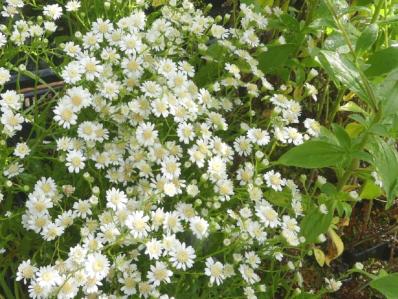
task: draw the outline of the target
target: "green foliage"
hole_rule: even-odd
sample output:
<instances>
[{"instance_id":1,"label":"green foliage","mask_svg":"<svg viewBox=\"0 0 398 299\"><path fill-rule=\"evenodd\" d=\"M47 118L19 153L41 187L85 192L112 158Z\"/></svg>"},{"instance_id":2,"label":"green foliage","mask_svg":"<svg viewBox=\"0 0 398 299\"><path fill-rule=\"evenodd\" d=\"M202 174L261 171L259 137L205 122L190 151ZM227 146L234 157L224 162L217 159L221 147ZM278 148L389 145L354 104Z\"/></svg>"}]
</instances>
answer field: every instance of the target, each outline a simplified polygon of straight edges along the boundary
<instances>
[{"instance_id":1,"label":"green foliage","mask_svg":"<svg viewBox=\"0 0 398 299\"><path fill-rule=\"evenodd\" d=\"M279 158L278 163L288 166L292 166L306 168L319 168L335 166L340 163L346 157L347 153L343 148L339 146L325 141L317 140L308 141L301 145L293 148L288 151Z\"/></svg>"},{"instance_id":2,"label":"green foliage","mask_svg":"<svg viewBox=\"0 0 398 299\"><path fill-rule=\"evenodd\" d=\"M398 297L398 273L391 273L393 274L388 274L384 276L379 277L375 279L370 282L370 286L378 291L384 295L388 299L397 299Z\"/></svg>"}]
</instances>

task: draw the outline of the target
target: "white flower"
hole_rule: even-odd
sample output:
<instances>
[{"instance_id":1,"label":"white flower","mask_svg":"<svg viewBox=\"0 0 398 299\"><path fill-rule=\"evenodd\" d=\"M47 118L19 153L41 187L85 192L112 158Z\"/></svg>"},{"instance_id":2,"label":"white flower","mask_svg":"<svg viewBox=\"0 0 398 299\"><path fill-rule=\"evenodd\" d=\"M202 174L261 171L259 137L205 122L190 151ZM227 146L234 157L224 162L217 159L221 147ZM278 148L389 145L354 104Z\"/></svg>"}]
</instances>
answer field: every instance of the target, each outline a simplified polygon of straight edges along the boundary
<instances>
[{"instance_id":1,"label":"white flower","mask_svg":"<svg viewBox=\"0 0 398 299\"><path fill-rule=\"evenodd\" d=\"M267 131L256 128L250 128L247 133L247 136L251 142L255 143L261 146L267 145L269 143L270 139L269 133Z\"/></svg>"},{"instance_id":2,"label":"white flower","mask_svg":"<svg viewBox=\"0 0 398 299\"><path fill-rule=\"evenodd\" d=\"M319 136L321 128L321 126L319 122L313 119L308 118L304 120L304 125L307 130L307 133L312 136L317 137Z\"/></svg>"},{"instance_id":3,"label":"white flower","mask_svg":"<svg viewBox=\"0 0 398 299\"><path fill-rule=\"evenodd\" d=\"M35 274L38 270L37 267L33 266L31 263L30 259L27 260L22 262L18 267L16 280L18 281L23 280L25 284L28 280L34 278Z\"/></svg>"},{"instance_id":4,"label":"white flower","mask_svg":"<svg viewBox=\"0 0 398 299\"><path fill-rule=\"evenodd\" d=\"M67 153L66 160L67 161L66 166L68 167L68 171L71 173L76 172L74 173L78 173L85 167L85 163L84 162L86 159L81 151L77 151L73 150Z\"/></svg>"},{"instance_id":5,"label":"white flower","mask_svg":"<svg viewBox=\"0 0 398 299\"><path fill-rule=\"evenodd\" d=\"M149 231L150 231L150 228L147 222L149 221L149 217L145 215L145 217L143 211L136 211L129 215L126 220L125 224L130 230L130 232L134 238L142 239L143 238L147 236Z\"/></svg>"},{"instance_id":6,"label":"white flower","mask_svg":"<svg viewBox=\"0 0 398 299\"><path fill-rule=\"evenodd\" d=\"M177 130L177 134L181 142L187 144L194 139L195 135L194 130L192 124L186 123L184 122L179 124Z\"/></svg>"},{"instance_id":7,"label":"white flower","mask_svg":"<svg viewBox=\"0 0 398 299\"><path fill-rule=\"evenodd\" d=\"M67 104L66 102L60 102L55 108L53 112L54 112L54 119L58 124L64 128L68 129L71 125L75 125L77 121L77 116L74 111L72 106Z\"/></svg>"},{"instance_id":8,"label":"white flower","mask_svg":"<svg viewBox=\"0 0 398 299\"><path fill-rule=\"evenodd\" d=\"M6 69L2 67L0 67L0 86L3 85L9 81L11 77L10 74L10 72ZM2 33L0 33L0 49L2 46Z\"/></svg>"},{"instance_id":9,"label":"white flower","mask_svg":"<svg viewBox=\"0 0 398 299\"><path fill-rule=\"evenodd\" d=\"M107 276L109 272L110 268L110 264L106 256L100 253L93 253L87 255L87 259L84 263L84 269L87 275L88 276L97 280L101 280Z\"/></svg>"},{"instance_id":10,"label":"white flower","mask_svg":"<svg viewBox=\"0 0 398 299\"><path fill-rule=\"evenodd\" d=\"M272 208L270 204L262 202L256 206L256 213L257 217L259 217L260 221L263 222L266 227L269 227L274 228L280 225L279 217L277 212Z\"/></svg>"},{"instance_id":11,"label":"white flower","mask_svg":"<svg viewBox=\"0 0 398 299\"><path fill-rule=\"evenodd\" d=\"M52 5L48 5L44 6L43 15L48 17L54 20L56 20L60 18L62 14L62 6L61 8L58 4L54 4Z\"/></svg>"},{"instance_id":12,"label":"white flower","mask_svg":"<svg viewBox=\"0 0 398 299\"><path fill-rule=\"evenodd\" d=\"M150 123L143 123L138 126L138 127L136 131L136 136L137 140L141 145L146 146L148 147L153 145L157 139L158 135L158 133L155 129L154 125Z\"/></svg>"},{"instance_id":13,"label":"white flower","mask_svg":"<svg viewBox=\"0 0 398 299\"><path fill-rule=\"evenodd\" d=\"M27 144L25 143L18 143L15 148L14 151L14 155L22 159L28 155L29 155L30 151L30 150Z\"/></svg>"},{"instance_id":14,"label":"white flower","mask_svg":"<svg viewBox=\"0 0 398 299\"><path fill-rule=\"evenodd\" d=\"M241 264L239 268L239 272L240 272L243 278L248 284L252 284L256 283L260 281L260 277L256 274L252 268L247 265L243 264Z\"/></svg>"},{"instance_id":15,"label":"white flower","mask_svg":"<svg viewBox=\"0 0 398 299\"><path fill-rule=\"evenodd\" d=\"M61 277L59 273L54 267L50 266L46 266L44 267L40 267L37 273L36 274L36 279L39 284L42 288L50 288L60 284L62 281Z\"/></svg>"},{"instance_id":16,"label":"white flower","mask_svg":"<svg viewBox=\"0 0 398 299\"><path fill-rule=\"evenodd\" d=\"M71 0L66 3L65 7L68 12L73 12L77 11L80 7L81 5L80 1L75 0Z\"/></svg>"},{"instance_id":17,"label":"white flower","mask_svg":"<svg viewBox=\"0 0 398 299\"><path fill-rule=\"evenodd\" d=\"M152 283L155 287L160 285L161 282L171 283L170 277L173 275L173 272L168 269L165 263L157 261L155 265L156 266L152 265L150 266L150 270L147 275L149 283Z\"/></svg>"},{"instance_id":18,"label":"white flower","mask_svg":"<svg viewBox=\"0 0 398 299\"><path fill-rule=\"evenodd\" d=\"M338 291L341 287L342 286L342 282L338 281L337 281L333 278L330 279L326 278L325 279L326 284L327 282L327 287L330 291L334 292Z\"/></svg>"},{"instance_id":19,"label":"white flower","mask_svg":"<svg viewBox=\"0 0 398 299\"><path fill-rule=\"evenodd\" d=\"M125 193L124 192L114 188L106 191L106 193L107 207L112 209L115 211L124 209L126 205L128 199Z\"/></svg>"},{"instance_id":20,"label":"white flower","mask_svg":"<svg viewBox=\"0 0 398 299\"><path fill-rule=\"evenodd\" d=\"M172 182L169 182L165 183L163 187L164 191L164 192L167 196L172 197L176 195L177 193L177 189L174 183Z\"/></svg>"},{"instance_id":21,"label":"white flower","mask_svg":"<svg viewBox=\"0 0 398 299\"><path fill-rule=\"evenodd\" d=\"M190 218L190 228L193 233L198 239L202 239L208 236L208 229L209 225L207 221L202 218L198 216L197 216Z\"/></svg>"},{"instance_id":22,"label":"white flower","mask_svg":"<svg viewBox=\"0 0 398 299\"><path fill-rule=\"evenodd\" d=\"M219 286L223 281L225 277L224 274L224 268L223 264L219 261L215 262L212 257L210 257L206 259L206 263L205 274L206 275L210 277L210 282L211 284L215 283Z\"/></svg>"},{"instance_id":23,"label":"white flower","mask_svg":"<svg viewBox=\"0 0 398 299\"><path fill-rule=\"evenodd\" d=\"M175 268L185 270L190 268L193 266L194 260L196 257L194 249L190 246L186 247L185 243L181 243L169 253L170 257L170 261Z\"/></svg>"},{"instance_id":24,"label":"white flower","mask_svg":"<svg viewBox=\"0 0 398 299\"><path fill-rule=\"evenodd\" d=\"M323 214L326 214L324 215L328 214L328 209L326 205L325 204L321 204L319 207L319 211Z\"/></svg>"},{"instance_id":25,"label":"white flower","mask_svg":"<svg viewBox=\"0 0 398 299\"><path fill-rule=\"evenodd\" d=\"M151 240L145 243L146 248L145 253L149 255L150 259L153 259L158 260L159 258L162 254L163 249L162 242L154 238L151 239Z\"/></svg>"},{"instance_id":26,"label":"white flower","mask_svg":"<svg viewBox=\"0 0 398 299\"><path fill-rule=\"evenodd\" d=\"M277 172L276 174L274 170L271 170L264 174L264 178L268 187L270 187L276 191L282 191L282 187L286 185L286 180L282 178L281 179L281 174Z\"/></svg>"}]
</instances>

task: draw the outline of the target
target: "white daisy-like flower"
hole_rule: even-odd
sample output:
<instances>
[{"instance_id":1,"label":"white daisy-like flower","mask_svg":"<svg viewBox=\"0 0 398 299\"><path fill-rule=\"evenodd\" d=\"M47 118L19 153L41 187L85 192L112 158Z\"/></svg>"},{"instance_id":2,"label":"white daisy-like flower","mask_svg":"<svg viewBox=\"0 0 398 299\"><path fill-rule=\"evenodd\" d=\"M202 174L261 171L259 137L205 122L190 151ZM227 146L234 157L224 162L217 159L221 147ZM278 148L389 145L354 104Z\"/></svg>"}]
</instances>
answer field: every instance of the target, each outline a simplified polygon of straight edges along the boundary
<instances>
[{"instance_id":1,"label":"white daisy-like flower","mask_svg":"<svg viewBox=\"0 0 398 299\"><path fill-rule=\"evenodd\" d=\"M61 277L59 273L54 267L50 266L46 266L44 267L40 267L37 273L36 274L36 279L39 284L42 288L50 288L60 284L62 281Z\"/></svg>"},{"instance_id":2,"label":"white daisy-like flower","mask_svg":"<svg viewBox=\"0 0 398 299\"><path fill-rule=\"evenodd\" d=\"M270 204L262 202L255 207L257 217L259 217L260 221L267 227L269 227L274 228L279 226L280 224L279 216L277 212L272 208Z\"/></svg>"},{"instance_id":3,"label":"white daisy-like flower","mask_svg":"<svg viewBox=\"0 0 398 299\"><path fill-rule=\"evenodd\" d=\"M14 155L22 159L26 157L30 153L30 149L26 143L24 142L22 143L18 143L15 148L14 151Z\"/></svg>"},{"instance_id":4,"label":"white daisy-like flower","mask_svg":"<svg viewBox=\"0 0 398 299\"><path fill-rule=\"evenodd\" d=\"M286 185L286 180L283 178L282 178L280 173L273 170L269 171L264 174L264 177L267 187L269 187L275 190L276 191L282 191L282 187Z\"/></svg>"},{"instance_id":5,"label":"white daisy-like flower","mask_svg":"<svg viewBox=\"0 0 398 299\"><path fill-rule=\"evenodd\" d=\"M113 188L111 189L106 191L106 198L107 202L106 206L109 208L113 209L115 211L124 209L128 200L127 196L124 192L119 190L120 189Z\"/></svg>"},{"instance_id":6,"label":"white daisy-like flower","mask_svg":"<svg viewBox=\"0 0 398 299\"><path fill-rule=\"evenodd\" d=\"M92 253L87 255L87 258L84 264L84 269L88 277L94 278L99 281L106 277L108 274L110 269L110 265L109 261L106 256L100 253Z\"/></svg>"},{"instance_id":7,"label":"white daisy-like flower","mask_svg":"<svg viewBox=\"0 0 398 299\"><path fill-rule=\"evenodd\" d=\"M68 171L71 173L78 173L85 167L85 163L84 163L86 159L81 151L71 150L73 151L68 152L67 156L66 157L66 166L68 167Z\"/></svg>"},{"instance_id":8,"label":"white daisy-like flower","mask_svg":"<svg viewBox=\"0 0 398 299\"><path fill-rule=\"evenodd\" d=\"M77 10L79 9L81 5L80 1L75 0L71 0L67 2L65 6L66 11L71 12L79 11Z\"/></svg>"},{"instance_id":9,"label":"white daisy-like flower","mask_svg":"<svg viewBox=\"0 0 398 299\"><path fill-rule=\"evenodd\" d=\"M270 141L270 137L268 132L267 131L256 128L250 128L247 133L247 137L248 137L250 141L261 146L267 145Z\"/></svg>"},{"instance_id":10,"label":"white daisy-like flower","mask_svg":"<svg viewBox=\"0 0 398 299\"><path fill-rule=\"evenodd\" d=\"M125 222L126 226L130 229L131 234L134 238L141 239L147 236L149 231L150 231L150 226L148 225L149 217L146 215L144 215L143 211L136 211L134 212L128 216Z\"/></svg>"},{"instance_id":11,"label":"white daisy-like flower","mask_svg":"<svg viewBox=\"0 0 398 299\"><path fill-rule=\"evenodd\" d=\"M136 131L136 136L137 140L141 145L146 146L148 147L153 145L157 139L158 135L157 129L156 131L155 128L154 124L148 123L143 123L138 126L138 127Z\"/></svg>"},{"instance_id":12,"label":"white daisy-like flower","mask_svg":"<svg viewBox=\"0 0 398 299\"><path fill-rule=\"evenodd\" d=\"M149 283L152 283L155 287L160 285L163 282L170 283L171 281L170 279L173 274L173 272L167 268L166 264L162 262L157 261L155 265L151 265L150 267L150 271L148 271L147 275Z\"/></svg>"},{"instance_id":13,"label":"white daisy-like flower","mask_svg":"<svg viewBox=\"0 0 398 299\"><path fill-rule=\"evenodd\" d=\"M208 236L209 232L208 231L209 225L207 221L202 218L198 216L197 216L190 218L190 228L193 233L198 239L202 239Z\"/></svg>"},{"instance_id":14,"label":"white daisy-like flower","mask_svg":"<svg viewBox=\"0 0 398 299\"><path fill-rule=\"evenodd\" d=\"M162 242L154 238L151 239L151 240L145 243L146 248L145 253L149 255L150 259L153 259L158 260L159 258L162 254L163 250Z\"/></svg>"},{"instance_id":15,"label":"white daisy-like flower","mask_svg":"<svg viewBox=\"0 0 398 299\"><path fill-rule=\"evenodd\" d=\"M58 4L54 4L52 5L48 5L44 6L43 15L48 17L54 20L55 20L59 19L62 15L62 6L61 8Z\"/></svg>"},{"instance_id":16,"label":"white daisy-like flower","mask_svg":"<svg viewBox=\"0 0 398 299\"><path fill-rule=\"evenodd\" d=\"M222 284L223 280L225 279L224 272L224 267L222 263L218 261L216 263L212 257L208 257L210 258L207 258L205 264L206 266L205 271L205 275L209 276L210 278L210 284L214 284L215 283L218 285Z\"/></svg>"},{"instance_id":17,"label":"white daisy-like flower","mask_svg":"<svg viewBox=\"0 0 398 299\"><path fill-rule=\"evenodd\" d=\"M180 243L182 244L177 245L175 249L171 250L169 254L170 256L170 261L175 268L184 270L188 269L192 267L195 259L196 257L194 249L190 246L186 246L185 243Z\"/></svg>"}]
</instances>

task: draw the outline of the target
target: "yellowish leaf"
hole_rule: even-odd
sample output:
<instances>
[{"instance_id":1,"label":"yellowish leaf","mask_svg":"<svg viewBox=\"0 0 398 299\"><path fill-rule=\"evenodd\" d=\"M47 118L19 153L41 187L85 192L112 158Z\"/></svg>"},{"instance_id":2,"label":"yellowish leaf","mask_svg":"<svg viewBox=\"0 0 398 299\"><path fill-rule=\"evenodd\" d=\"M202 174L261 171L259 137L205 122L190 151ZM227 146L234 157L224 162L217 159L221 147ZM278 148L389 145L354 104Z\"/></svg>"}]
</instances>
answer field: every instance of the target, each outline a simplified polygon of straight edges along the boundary
<instances>
[{"instance_id":1,"label":"yellowish leaf","mask_svg":"<svg viewBox=\"0 0 398 299\"><path fill-rule=\"evenodd\" d=\"M152 0L152 6L156 7L159 6L166 4L168 1L169 0Z\"/></svg>"},{"instance_id":2,"label":"yellowish leaf","mask_svg":"<svg viewBox=\"0 0 398 299\"><path fill-rule=\"evenodd\" d=\"M313 250L315 258L318 264L322 267L324 266L325 262L325 256L324 252L320 249L318 248L314 248Z\"/></svg>"},{"instance_id":3,"label":"yellowish leaf","mask_svg":"<svg viewBox=\"0 0 398 299\"><path fill-rule=\"evenodd\" d=\"M342 254L344 250L344 244L340 237L338 235L333 229L329 229L327 234L330 240L328 250L328 252L325 258L325 262L329 267L331 262Z\"/></svg>"}]
</instances>

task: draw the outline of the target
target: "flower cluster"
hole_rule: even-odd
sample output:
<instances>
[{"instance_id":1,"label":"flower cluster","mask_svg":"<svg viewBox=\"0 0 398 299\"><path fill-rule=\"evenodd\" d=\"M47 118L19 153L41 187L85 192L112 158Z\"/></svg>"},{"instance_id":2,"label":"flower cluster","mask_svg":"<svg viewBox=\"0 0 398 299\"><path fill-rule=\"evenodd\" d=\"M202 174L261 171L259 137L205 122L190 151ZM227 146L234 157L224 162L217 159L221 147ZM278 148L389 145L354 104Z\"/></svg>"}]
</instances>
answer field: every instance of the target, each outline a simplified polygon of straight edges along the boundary
<instances>
[{"instance_id":1,"label":"flower cluster","mask_svg":"<svg viewBox=\"0 0 398 299\"><path fill-rule=\"evenodd\" d=\"M159 14L148 16L139 5L129 15L118 20L96 19L88 32L76 34L76 38L63 44L62 48L69 60L60 73L66 85L65 92L55 100L51 125L57 128L49 142L64 178L41 177L36 183L26 202L26 209L22 219L25 228L39 234L45 242L66 242L62 252L57 248L57 262L43 266L26 259L18 268L17 279L28 283L30 298L73 298L77 296L94 294L102 298L125 298L137 294L141 297L167 298L179 295L168 286L190 275L214 287L230 282L241 288L241 294L251 299L256 298L256 293L265 291L268 283L263 277L267 267L276 262L291 272L297 260L285 253L304 242L298 222L305 212L300 191L294 181L286 178L269 162L276 145L298 145L320 133L320 124L311 118L303 119L301 105L290 96L284 85L278 87L269 82L261 69L258 57L268 49L261 41L270 19L279 17L280 10L267 10L267 16L254 11L252 7L241 4L237 27L231 28L222 25L222 20L205 15L186 0L179 2L173 0L159 9ZM1 122L4 126L3 132L11 137L26 119L18 113L24 99L11 90L1 94ZM11 40L17 44L54 29L53 22L62 16L62 8L55 4L44 7L44 28L29 26L23 21L17 21ZM7 1L3 14L11 15L22 6L22 1ZM15 156L22 159L31 151L24 142L15 147ZM80 234L71 244L63 237L77 228ZM264 119L259 103L272 109L272 116ZM69 1L66 10L75 12L79 7L78 1ZM0 83L8 79L9 73L0 67ZM274 199L281 195L288 200L282 204ZM19 173L22 165L16 164L14 175Z\"/></svg>"}]
</instances>

